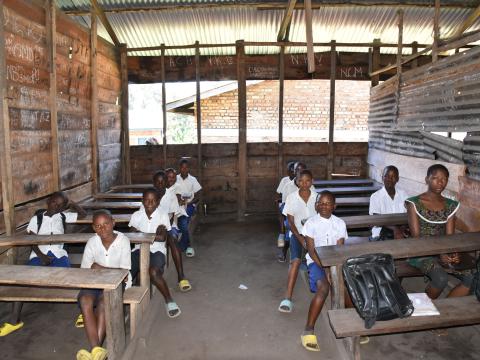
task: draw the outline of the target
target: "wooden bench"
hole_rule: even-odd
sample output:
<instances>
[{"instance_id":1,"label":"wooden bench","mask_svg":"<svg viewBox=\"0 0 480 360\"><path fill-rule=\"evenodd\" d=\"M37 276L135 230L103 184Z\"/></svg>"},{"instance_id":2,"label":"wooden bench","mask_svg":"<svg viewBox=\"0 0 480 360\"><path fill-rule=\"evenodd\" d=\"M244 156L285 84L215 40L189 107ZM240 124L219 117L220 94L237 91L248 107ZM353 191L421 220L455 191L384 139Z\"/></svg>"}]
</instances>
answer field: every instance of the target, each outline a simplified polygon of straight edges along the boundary
<instances>
[{"instance_id":1,"label":"wooden bench","mask_svg":"<svg viewBox=\"0 0 480 360\"><path fill-rule=\"evenodd\" d=\"M84 209L90 209L94 210L103 209L108 209L115 210L119 209L138 210L140 207L142 203L140 201L136 202L124 202L120 201L116 202L112 201L108 202L98 201L91 201L89 202L84 202L80 204Z\"/></svg>"},{"instance_id":2,"label":"wooden bench","mask_svg":"<svg viewBox=\"0 0 480 360\"><path fill-rule=\"evenodd\" d=\"M96 199L118 200L136 200L141 201L142 199L142 193L137 193L115 192L117 193L112 192L109 192L105 193L98 193L92 197Z\"/></svg>"},{"instance_id":3,"label":"wooden bench","mask_svg":"<svg viewBox=\"0 0 480 360\"><path fill-rule=\"evenodd\" d=\"M128 273L128 270L120 269L84 269L49 267L42 267L18 265L0 265L0 289L7 285L7 290L13 286L11 285L44 288L56 288L52 290L55 292L57 288L74 289L104 289L105 314L106 320L106 334L107 348L110 360L116 360L120 359L126 344L123 305L123 293L121 285ZM41 289L36 288L31 291L31 298L25 301L30 301L36 297L36 291Z\"/></svg>"},{"instance_id":4,"label":"wooden bench","mask_svg":"<svg viewBox=\"0 0 480 360\"><path fill-rule=\"evenodd\" d=\"M408 219L406 213L401 213L397 214L371 215L352 216L342 217L345 222L348 229L363 228L377 226L382 226L403 225L408 224Z\"/></svg>"},{"instance_id":5,"label":"wooden bench","mask_svg":"<svg viewBox=\"0 0 480 360\"><path fill-rule=\"evenodd\" d=\"M132 215L130 214L112 214L113 220L114 218L115 223L119 224L120 223L127 223L129 222ZM81 219L77 219L77 221L73 224L92 224L93 220L93 215L87 215L87 216Z\"/></svg>"},{"instance_id":6,"label":"wooden bench","mask_svg":"<svg viewBox=\"0 0 480 360\"><path fill-rule=\"evenodd\" d=\"M352 359L358 360L361 358L359 342L359 336L387 334L399 333L440 328L458 326L472 325L480 323L480 304L474 296L468 296L464 297L439 299L433 301L441 315L434 316L412 316L402 319L395 319L387 321L378 321L369 329L365 329L364 322L360 317L355 309L328 310L328 315L331 327L337 338L346 338L345 342L351 353Z\"/></svg>"},{"instance_id":7,"label":"wooden bench","mask_svg":"<svg viewBox=\"0 0 480 360\"><path fill-rule=\"evenodd\" d=\"M337 196L354 195L370 195L375 192L381 188L380 186L375 185L373 186L364 186L342 187L337 187L321 188L317 188L315 189L317 193L319 193L325 190L327 190Z\"/></svg>"},{"instance_id":8,"label":"wooden bench","mask_svg":"<svg viewBox=\"0 0 480 360\"><path fill-rule=\"evenodd\" d=\"M375 183L375 181L371 179L364 179L355 178L351 179L344 179L322 180L314 180L312 184L316 187L330 187L353 186L373 186Z\"/></svg>"},{"instance_id":9,"label":"wooden bench","mask_svg":"<svg viewBox=\"0 0 480 360\"><path fill-rule=\"evenodd\" d=\"M116 191L133 190L143 190L152 187L152 185L151 183L147 184L148 183L145 183L141 184L128 184L116 185L111 187L110 190L114 192Z\"/></svg>"},{"instance_id":10,"label":"wooden bench","mask_svg":"<svg viewBox=\"0 0 480 360\"><path fill-rule=\"evenodd\" d=\"M337 210L338 208L351 207L368 207L370 202L370 197L340 197L342 198L337 198L336 200Z\"/></svg>"}]
</instances>

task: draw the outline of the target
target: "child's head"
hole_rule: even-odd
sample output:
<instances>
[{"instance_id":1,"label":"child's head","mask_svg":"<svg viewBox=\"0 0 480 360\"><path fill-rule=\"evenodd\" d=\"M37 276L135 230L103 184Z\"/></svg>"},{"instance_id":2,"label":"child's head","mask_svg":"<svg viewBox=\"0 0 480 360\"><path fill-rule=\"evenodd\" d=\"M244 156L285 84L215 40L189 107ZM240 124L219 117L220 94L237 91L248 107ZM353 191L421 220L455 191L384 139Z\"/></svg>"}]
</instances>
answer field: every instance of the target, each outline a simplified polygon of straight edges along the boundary
<instances>
[{"instance_id":1,"label":"child's head","mask_svg":"<svg viewBox=\"0 0 480 360\"><path fill-rule=\"evenodd\" d=\"M321 217L326 218L330 218L330 217L335 209L336 208L336 204L335 195L329 191L325 190L323 191L317 195L315 206L316 211L320 214Z\"/></svg>"},{"instance_id":2,"label":"child's head","mask_svg":"<svg viewBox=\"0 0 480 360\"><path fill-rule=\"evenodd\" d=\"M311 172L308 170L302 170L298 176L298 180L297 182L300 189L301 190L305 190L309 189L312 185L313 180L313 176Z\"/></svg>"},{"instance_id":3,"label":"child's head","mask_svg":"<svg viewBox=\"0 0 480 360\"><path fill-rule=\"evenodd\" d=\"M60 192L54 192L47 200L47 211L51 213L58 213L64 210L65 210L66 207L68 203L68 198L63 192L59 191Z\"/></svg>"},{"instance_id":4,"label":"child's head","mask_svg":"<svg viewBox=\"0 0 480 360\"><path fill-rule=\"evenodd\" d=\"M399 180L399 173L398 168L392 165L389 165L384 168L382 176L382 179L386 189L393 189Z\"/></svg>"},{"instance_id":5,"label":"child's head","mask_svg":"<svg viewBox=\"0 0 480 360\"><path fill-rule=\"evenodd\" d=\"M176 177L177 175L175 169L171 168L169 168L165 170L165 171L167 178L167 183L168 187L169 187L173 186L176 182Z\"/></svg>"},{"instance_id":6,"label":"child's head","mask_svg":"<svg viewBox=\"0 0 480 360\"><path fill-rule=\"evenodd\" d=\"M157 171L153 176L153 185L156 189L161 190L165 189L167 185L167 176L165 172L166 171L161 170L159 171Z\"/></svg>"},{"instance_id":7,"label":"child's head","mask_svg":"<svg viewBox=\"0 0 480 360\"><path fill-rule=\"evenodd\" d=\"M159 205L160 201L160 195L156 189L154 188L147 188L143 193L142 199L142 203L144 207L147 214L152 214Z\"/></svg>"},{"instance_id":8,"label":"child's head","mask_svg":"<svg viewBox=\"0 0 480 360\"><path fill-rule=\"evenodd\" d=\"M289 163L288 161L287 168L288 175L292 180L295 175L294 169L295 165L295 163L294 161L290 161Z\"/></svg>"},{"instance_id":9,"label":"child's head","mask_svg":"<svg viewBox=\"0 0 480 360\"><path fill-rule=\"evenodd\" d=\"M109 237L113 234L113 230L115 223L111 214L109 210L103 209L94 212L93 215L92 227L96 234L103 238Z\"/></svg>"},{"instance_id":10,"label":"child's head","mask_svg":"<svg viewBox=\"0 0 480 360\"><path fill-rule=\"evenodd\" d=\"M307 169L307 167L305 163L300 162L296 162L294 165L294 169L295 177L297 177L298 178L300 174L303 170Z\"/></svg>"},{"instance_id":11,"label":"child's head","mask_svg":"<svg viewBox=\"0 0 480 360\"><path fill-rule=\"evenodd\" d=\"M182 158L179 163L179 171L182 177L184 178L188 176L189 172L189 164L187 159L183 158Z\"/></svg>"},{"instance_id":12,"label":"child's head","mask_svg":"<svg viewBox=\"0 0 480 360\"><path fill-rule=\"evenodd\" d=\"M430 166L427 171L427 175L425 179L426 183L428 186L429 191L439 194L441 194L446 187L448 183L449 176L449 172L447 168L440 164L435 164Z\"/></svg>"}]
</instances>

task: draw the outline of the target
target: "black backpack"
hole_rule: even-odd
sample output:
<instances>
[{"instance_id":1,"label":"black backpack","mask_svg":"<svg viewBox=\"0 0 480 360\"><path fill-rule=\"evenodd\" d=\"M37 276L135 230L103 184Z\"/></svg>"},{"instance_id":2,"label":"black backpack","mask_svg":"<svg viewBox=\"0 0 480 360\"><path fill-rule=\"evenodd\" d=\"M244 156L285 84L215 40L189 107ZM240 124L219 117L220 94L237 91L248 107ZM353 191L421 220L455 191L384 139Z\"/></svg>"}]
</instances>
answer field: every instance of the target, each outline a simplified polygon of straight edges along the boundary
<instances>
[{"instance_id":1,"label":"black backpack","mask_svg":"<svg viewBox=\"0 0 480 360\"><path fill-rule=\"evenodd\" d=\"M346 286L358 313L365 321L365 328L370 329L377 320L388 320L396 318L402 318L410 316L413 312L414 308L411 301L402 287L396 274L392 256L388 254L369 254L347 259L343 265L343 273Z\"/></svg>"},{"instance_id":2,"label":"black backpack","mask_svg":"<svg viewBox=\"0 0 480 360\"><path fill-rule=\"evenodd\" d=\"M40 209L36 211L34 215L36 216L37 220L37 235L41 227L43 220L44 213L48 210L45 209ZM66 217L64 213L62 212L60 212L60 214L62 221L63 228L65 229L66 223Z\"/></svg>"}]
</instances>

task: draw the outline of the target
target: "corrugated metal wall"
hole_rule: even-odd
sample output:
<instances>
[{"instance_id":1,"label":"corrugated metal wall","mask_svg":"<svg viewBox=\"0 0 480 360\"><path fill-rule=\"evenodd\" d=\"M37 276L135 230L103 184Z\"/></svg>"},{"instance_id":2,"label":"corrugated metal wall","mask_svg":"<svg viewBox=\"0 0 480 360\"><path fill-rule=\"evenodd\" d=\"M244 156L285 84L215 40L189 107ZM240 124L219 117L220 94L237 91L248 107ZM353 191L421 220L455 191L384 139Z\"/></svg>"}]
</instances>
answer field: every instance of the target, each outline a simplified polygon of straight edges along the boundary
<instances>
[{"instance_id":1,"label":"corrugated metal wall","mask_svg":"<svg viewBox=\"0 0 480 360\"><path fill-rule=\"evenodd\" d=\"M369 142L370 147L389 151L394 153L432 159L436 159L454 163L467 163L470 176L480 180L480 46L404 73L399 84L398 77L394 77L372 89L369 118L370 137ZM431 132L467 132L466 138L461 141L434 134Z\"/></svg>"}]
</instances>

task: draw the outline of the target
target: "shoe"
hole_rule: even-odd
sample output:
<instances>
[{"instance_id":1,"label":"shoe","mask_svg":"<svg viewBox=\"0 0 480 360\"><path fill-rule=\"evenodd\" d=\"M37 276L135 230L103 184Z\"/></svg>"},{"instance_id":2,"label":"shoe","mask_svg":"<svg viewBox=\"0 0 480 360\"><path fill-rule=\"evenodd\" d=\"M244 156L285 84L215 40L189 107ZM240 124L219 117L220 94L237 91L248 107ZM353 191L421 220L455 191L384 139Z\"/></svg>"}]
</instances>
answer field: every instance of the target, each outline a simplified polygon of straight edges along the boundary
<instances>
[{"instance_id":1,"label":"shoe","mask_svg":"<svg viewBox=\"0 0 480 360\"><path fill-rule=\"evenodd\" d=\"M94 360L103 360L107 359L107 351L105 348L98 346L97 346L93 348L91 354L91 359Z\"/></svg>"},{"instance_id":2,"label":"shoe","mask_svg":"<svg viewBox=\"0 0 480 360\"><path fill-rule=\"evenodd\" d=\"M283 234L279 234L277 240L277 247L282 248L285 246L285 235Z\"/></svg>"},{"instance_id":3,"label":"shoe","mask_svg":"<svg viewBox=\"0 0 480 360\"><path fill-rule=\"evenodd\" d=\"M188 257L193 257L195 256L195 252L193 248L191 247L187 247L186 252L185 250L185 255Z\"/></svg>"},{"instance_id":4,"label":"shoe","mask_svg":"<svg viewBox=\"0 0 480 360\"><path fill-rule=\"evenodd\" d=\"M178 283L180 291L185 292L187 292L191 290L193 288L187 279L183 279Z\"/></svg>"},{"instance_id":5,"label":"shoe","mask_svg":"<svg viewBox=\"0 0 480 360\"><path fill-rule=\"evenodd\" d=\"M363 345L368 344L370 340L369 336L360 336L359 343L359 344Z\"/></svg>"},{"instance_id":6,"label":"shoe","mask_svg":"<svg viewBox=\"0 0 480 360\"><path fill-rule=\"evenodd\" d=\"M283 299L285 300L282 300L278 308L278 311L285 313L291 313L293 308L293 303L292 301L288 299Z\"/></svg>"},{"instance_id":7,"label":"shoe","mask_svg":"<svg viewBox=\"0 0 480 360\"><path fill-rule=\"evenodd\" d=\"M76 357L77 360L92 360L92 354L86 350L84 349L82 349L77 352Z\"/></svg>"},{"instance_id":8,"label":"shoe","mask_svg":"<svg viewBox=\"0 0 480 360\"><path fill-rule=\"evenodd\" d=\"M181 313L181 311L177 304L174 302L170 302L165 305L167 314L170 318L174 318L179 316Z\"/></svg>"},{"instance_id":9,"label":"shoe","mask_svg":"<svg viewBox=\"0 0 480 360\"><path fill-rule=\"evenodd\" d=\"M320 347L319 347L316 335L311 334L307 334L305 335L301 335L301 342L303 347L308 350L317 352L320 351Z\"/></svg>"},{"instance_id":10,"label":"shoe","mask_svg":"<svg viewBox=\"0 0 480 360\"><path fill-rule=\"evenodd\" d=\"M79 314L76 320L75 325L76 328L83 328L84 326L84 322L83 315L81 314Z\"/></svg>"},{"instance_id":11,"label":"shoe","mask_svg":"<svg viewBox=\"0 0 480 360\"><path fill-rule=\"evenodd\" d=\"M23 327L24 323L22 322L20 322L16 324L12 324L5 322L0 328L0 337L6 336L15 331L18 330Z\"/></svg>"}]
</instances>

